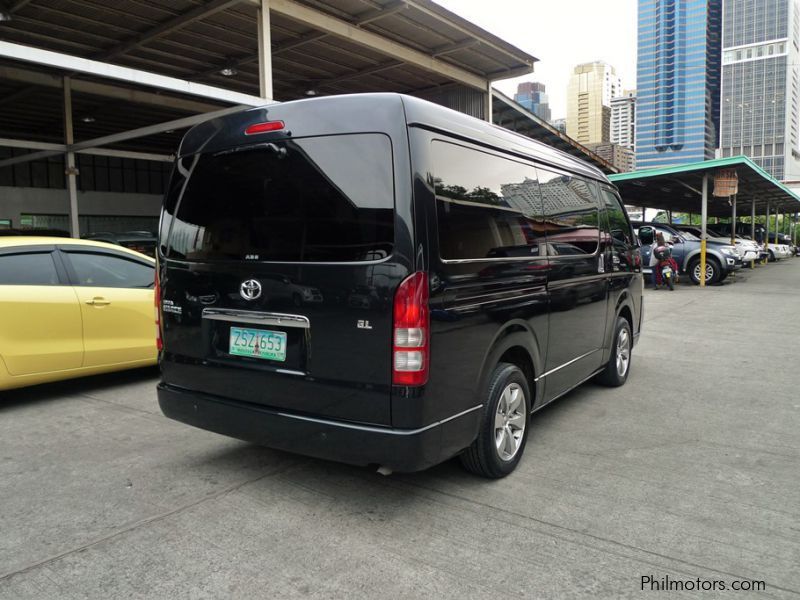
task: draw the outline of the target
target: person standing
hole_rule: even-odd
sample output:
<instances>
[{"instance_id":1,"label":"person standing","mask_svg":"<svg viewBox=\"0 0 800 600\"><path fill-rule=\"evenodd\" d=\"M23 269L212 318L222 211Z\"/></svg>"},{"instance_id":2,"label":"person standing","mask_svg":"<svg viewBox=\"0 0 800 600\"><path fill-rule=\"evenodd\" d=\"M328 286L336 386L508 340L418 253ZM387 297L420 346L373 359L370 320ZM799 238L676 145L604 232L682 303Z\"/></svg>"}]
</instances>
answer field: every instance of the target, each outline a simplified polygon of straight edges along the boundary
<instances>
[{"instance_id":1,"label":"person standing","mask_svg":"<svg viewBox=\"0 0 800 600\"><path fill-rule=\"evenodd\" d=\"M653 289L658 289L657 271L659 260L656 256L655 249L660 245L664 245L665 243L664 238L662 233L658 232L653 242L650 247L649 267L651 268L651 280Z\"/></svg>"}]
</instances>

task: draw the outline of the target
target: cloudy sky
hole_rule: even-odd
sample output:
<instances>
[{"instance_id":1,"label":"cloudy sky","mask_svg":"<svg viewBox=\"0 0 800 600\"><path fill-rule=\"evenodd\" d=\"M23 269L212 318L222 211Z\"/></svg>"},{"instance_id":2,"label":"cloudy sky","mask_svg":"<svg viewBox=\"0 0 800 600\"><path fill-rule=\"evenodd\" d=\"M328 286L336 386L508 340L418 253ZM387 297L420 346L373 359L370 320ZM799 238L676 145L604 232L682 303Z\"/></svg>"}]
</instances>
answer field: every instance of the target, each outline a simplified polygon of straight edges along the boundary
<instances>
[{"instance_id":1,"label":"cloudy sky","mask_svg":"<svg viewBox=\"0 0 800 600\"><path fill-rule=\"evenodd\" d=\"M600 59L615 67L625 89L636 89L636 26L637 0L435 0L436 2L538 58L533 75L494 83L497 88L510 96L515 91L517 82L532 79L545 83L550 100L553 118L566 117L566 90L570 73L575 65Z\"/></svg>"}]
</instances>

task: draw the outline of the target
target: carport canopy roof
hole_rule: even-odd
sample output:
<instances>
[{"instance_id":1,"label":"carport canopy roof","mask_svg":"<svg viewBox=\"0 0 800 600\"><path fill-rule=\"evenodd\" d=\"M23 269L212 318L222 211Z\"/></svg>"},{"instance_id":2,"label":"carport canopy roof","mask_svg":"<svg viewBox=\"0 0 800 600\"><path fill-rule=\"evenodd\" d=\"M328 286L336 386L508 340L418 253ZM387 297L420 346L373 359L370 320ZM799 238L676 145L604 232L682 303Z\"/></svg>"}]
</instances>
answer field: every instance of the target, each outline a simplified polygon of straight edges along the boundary
<instances>
[{"instance_id":1,"label":"carport canopy roof","mask_svg":"<svg viewBox=\"0 0 800 600\"><path fill-rule=\"evenodd\" d=\"M114 81L45 64L19 61L3 52L3 44L18 45L129 68L251 95L259 96L258 0L0 0L6 19L0 19L0 138L45 142L62 142L63 96L60 77L72 74L76 142L175 119L183 115L215 111L238 101L188 98L178 93L137 85L137 81ZM316 95L387 91L416 94L456 83L485 92L489 82L531 73L537 58L429 0L270 0L270 50L274 101L285 101ZM122 144L123 148L155 152L169 151L177 146L182 131L159 135ZM162 100L144 102L142 91L158 93ZM139 92L137 102L128 101Z\"/></svg>"},{"instance_id":2,"label":"carport canopy roof","mask_svg":"<svg viewBox=\"0 0 800 600\"><path fill-rule=\"evenodd\" d=\"M625 204L676 212L701 213L703 177L709 174L708 195L708 215L718 217L731 216L731 207L728 197L713 197L714 177L721 169L735 169L738 177L737 214L749 216L753 200L756 205L756 214L765 214L768 205L771 210L786 213L800 212L800 197L745 156L735 156L666 168L650 169L612 175L608 177L618 188Z\"/></svg>"}]
</instances>

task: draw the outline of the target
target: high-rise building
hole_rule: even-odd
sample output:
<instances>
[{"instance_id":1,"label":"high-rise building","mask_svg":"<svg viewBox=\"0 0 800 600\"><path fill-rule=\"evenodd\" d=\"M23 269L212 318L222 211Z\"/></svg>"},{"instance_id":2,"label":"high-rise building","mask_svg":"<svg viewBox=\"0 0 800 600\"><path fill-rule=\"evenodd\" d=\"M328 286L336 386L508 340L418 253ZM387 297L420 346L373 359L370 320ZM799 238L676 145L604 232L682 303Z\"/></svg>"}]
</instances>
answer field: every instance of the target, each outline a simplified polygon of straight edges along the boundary
<instances>
[{"instance_id":1,"label":"high-rise building","mask_svg":"<svg viewBox=\"0 0 800 600\"><path fill-rule=\"evenodd\" d=\"M720 150L723 157L745 154L777 179L791 179L800 176L799 149L798 71L796 67L800 62L800 9L797 0L723 0L722 83L721 101Z\"/></svg>"},{"instance_id":2,"label":"high-rise building","mask_svg":"<svg viewBox=\"0 0 800 600\"><path fill-rule=\"evenodd\" d=\"M610 139L611 143L620 145L631 150L635 148L636 95L636 91L626 90L622 95L611 99L611 124Z\"/></svg>"},{"instance_id":3,"label":"high-rise building","mask_svg":"<svg viewBox=\"0 0 800 600\"><path fill-rule=\"evenodd\" d=\"M621 172L628 172L636 170L635 159L635 155L632 149L616 143L605 143L601 144L590 144L586 147L603 159L610 163Z\"/></svg>"},{"instance_id":4,"label":"high-rise building","mask_svg":"<svg viewBox=\"0 0 800 600\"><path fill-rule=\"evenodd\" d=\"M638 169L671 166L714 158L718 139L722 0L638 0L638 41L636 135L636 163Z\"/></svg>"},{"instance_id":5,"label":"high-rise building","mask_svg":"<svg viewBox=\"0 0 800 600\"><path fill-rule=\"evenodd\" d=\"M518 85L517 93L514 96L514 100L529 111L547 122L551 121L551 111L547 94L545 85L538 82L523 82Z\"/></svg>"},{"instance_id":6,"label":"high-rise building","mask_svg":"<svg viewBox=\"0 0 800 600\"><path fill-rule=\"evenodd\" d=\"M620 93L621 86L620 81L613 67L603 62L592 62L576 66L569 81L567 103L567 134L581 144L606 143L610 140L611 99Z\"/></svg>"}]
</instances>

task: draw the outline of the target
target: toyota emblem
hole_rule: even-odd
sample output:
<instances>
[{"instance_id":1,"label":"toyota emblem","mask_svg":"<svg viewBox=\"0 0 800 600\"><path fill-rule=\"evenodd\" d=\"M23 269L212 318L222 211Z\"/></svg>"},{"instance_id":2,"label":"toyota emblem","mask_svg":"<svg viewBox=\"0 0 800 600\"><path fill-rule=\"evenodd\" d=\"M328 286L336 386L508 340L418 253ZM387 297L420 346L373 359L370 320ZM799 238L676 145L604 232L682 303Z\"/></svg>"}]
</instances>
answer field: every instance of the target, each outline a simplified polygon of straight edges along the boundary
<instances>
[{"instance_id":1,"label":"toyota emblem","mask_svg":"<svg viewBox=\"0 0 800 600\"><path fill-rule=\"evenodd\" d=\"M250 301L258 299L262 293L262 287L259 281L254 279L250 279L243 282L240 287L240 294L243 299Z\"/></svg>"}]
</instances>

